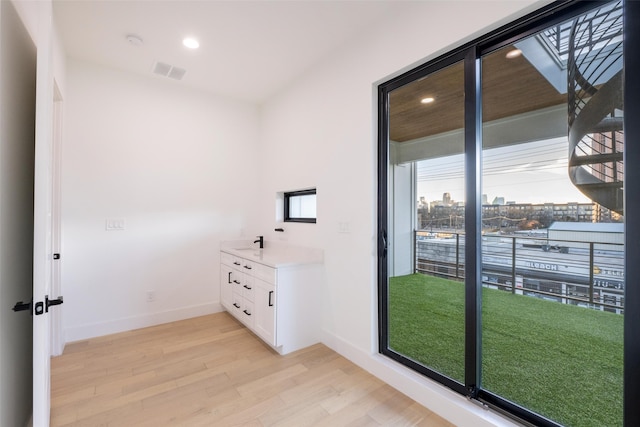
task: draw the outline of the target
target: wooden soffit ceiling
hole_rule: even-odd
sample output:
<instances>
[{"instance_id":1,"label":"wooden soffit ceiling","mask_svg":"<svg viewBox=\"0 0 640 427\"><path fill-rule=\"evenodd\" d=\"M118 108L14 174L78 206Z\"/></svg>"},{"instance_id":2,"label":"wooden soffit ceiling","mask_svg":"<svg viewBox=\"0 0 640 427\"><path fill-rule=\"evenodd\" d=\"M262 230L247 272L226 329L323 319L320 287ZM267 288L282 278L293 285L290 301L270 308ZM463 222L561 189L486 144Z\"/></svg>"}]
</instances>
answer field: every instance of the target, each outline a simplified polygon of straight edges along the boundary
<instances>
[{"instance_id":1,"label":"wooden soffit ceiling","mask_svg":"<svg viewBox=\"0 0 640 427\"><path fill-rule=\"evenodd\" d=\"M464 118L464 98L463 63L460 62L395 90L389 95L390 115L390 139L397 142L405 142L463 128ZM559 93L537 70L523 55L510 59L505 57L506 52L515 48L511 47L502 49L484 57L482 63L483 121L486 122L567 103L566 94ZM432 96L436 101L428 104L422 104L421 99Z\"/></svg>"}]
</instances>

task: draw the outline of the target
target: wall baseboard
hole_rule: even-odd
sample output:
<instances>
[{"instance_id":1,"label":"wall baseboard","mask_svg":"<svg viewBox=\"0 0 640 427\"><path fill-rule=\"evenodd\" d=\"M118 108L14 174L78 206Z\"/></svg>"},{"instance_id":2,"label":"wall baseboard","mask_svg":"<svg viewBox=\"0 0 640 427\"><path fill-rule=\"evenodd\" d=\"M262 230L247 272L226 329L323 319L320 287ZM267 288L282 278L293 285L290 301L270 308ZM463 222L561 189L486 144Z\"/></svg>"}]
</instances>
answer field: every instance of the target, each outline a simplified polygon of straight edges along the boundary
<instances>
[{"instance_id":1,"label":"wall baseboard","mask_svg":"<svg viewBox=\"0 0 640 427\"><path fill-rule=\"evenodd\" d=\"M322 343L378 378L455 425L460 426L489 427L518 427L519 425L495 412L483 409L472 403L462 396L436 382L429 379L378 353L368 353L341 338L323 329L322 334Z\"/></svg>"},{"instance_id":2,"label":"wall baseboard","mask_svg":"<svg viewBox=\"0 0 640 427\"><path fill-rule=\"evenodd\" d=\"M137 329L186 319L220 312L224 310L219 302L191 306L177 309L112 320L107 322L95 323L78 326L69 327L64 329L64 338L66 343Z\"/></svg>"}]
</instances>

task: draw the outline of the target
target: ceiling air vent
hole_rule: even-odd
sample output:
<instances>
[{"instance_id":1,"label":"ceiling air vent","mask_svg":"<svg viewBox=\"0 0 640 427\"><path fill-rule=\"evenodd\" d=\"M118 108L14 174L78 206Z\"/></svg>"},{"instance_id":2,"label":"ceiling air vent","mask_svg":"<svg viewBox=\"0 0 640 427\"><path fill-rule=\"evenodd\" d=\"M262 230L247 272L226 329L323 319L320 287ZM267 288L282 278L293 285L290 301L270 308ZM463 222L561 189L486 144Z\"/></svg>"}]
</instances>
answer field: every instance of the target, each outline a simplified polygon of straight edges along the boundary
<instances>
[{"instance_id":1,"label":"ceiling air vent","mask_svg":"<svg viewBox=\"0 0 640 427\"><path fill-rule=\"evenodd\" d=\"M153 73L166 77L171 78L177 80L181 80L185 74L187 70L180 68L164 63L160 62L156 62L153 68Z\"/></svg>"},{"instance_id":2,"label":"ceiling air vent","mask_svg":"<svg viewBox=\"0 0 640 427\"><path fill-rule=\"evenodd\" d=\"M187 71L181 68L173 67L172 67L168 75L169 78L172 78L177 80L181 80Z\"/></svg>"}]
</instances>

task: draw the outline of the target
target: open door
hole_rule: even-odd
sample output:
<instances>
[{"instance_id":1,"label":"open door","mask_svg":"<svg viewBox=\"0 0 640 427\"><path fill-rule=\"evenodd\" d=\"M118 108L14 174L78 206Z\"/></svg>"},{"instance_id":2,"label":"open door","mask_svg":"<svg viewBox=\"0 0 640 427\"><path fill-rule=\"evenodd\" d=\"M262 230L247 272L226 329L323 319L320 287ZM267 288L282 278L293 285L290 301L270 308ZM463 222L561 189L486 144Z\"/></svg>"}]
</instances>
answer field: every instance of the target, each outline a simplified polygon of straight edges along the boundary
<instances>
[{"instance_id":1,"label":"open door","mask_svg":"<svg viewBox=\"0 0 640 427\"><path fill-rule=\"evenodd\" d=\"M48 426L50 418L50 367L51 345L51 320L50 311L63 302L62 298L52 294L53 252L53 204L54 148L54 89L52 47L52 6L50 2L41 2L38 8L38 28L42 37L38 42L36 77L36 110L34 196L33 284L33 425L39 427Z\"/></svg>"},{"instance_id":2,"label":"open door","mask_svg":"<svg viewBox=\"0 0 640 427\"><path fill-rule=\"evenodd\" d=\"M33 271L33 229L34 136L36 84L36 48L16 11L12 2L0 0L0 104L0 379L0 426L25 426L32 412L32 326L31 307Z\"/></svg>"}]
</instances>

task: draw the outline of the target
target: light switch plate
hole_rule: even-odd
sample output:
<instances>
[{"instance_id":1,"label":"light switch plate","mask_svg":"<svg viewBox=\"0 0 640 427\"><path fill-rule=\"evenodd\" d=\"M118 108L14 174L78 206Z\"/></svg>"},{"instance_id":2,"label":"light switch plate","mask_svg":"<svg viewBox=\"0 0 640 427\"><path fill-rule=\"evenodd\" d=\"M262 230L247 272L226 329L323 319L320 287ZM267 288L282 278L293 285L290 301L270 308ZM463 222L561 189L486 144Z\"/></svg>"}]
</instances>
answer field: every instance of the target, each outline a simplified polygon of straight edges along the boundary
<instances>
[{"instance_id":1,"label":"light switch plate","mask_svg":"<svg viewBox=\"0 0 640 427\"><path fill-rule=\"evenodd\" d=\"M111 218L113 219L106 219L105 224L105 230L108 231L121 231L125 229L125 220L123 219L115 219Z\"/></svg>"}]
</instances>

